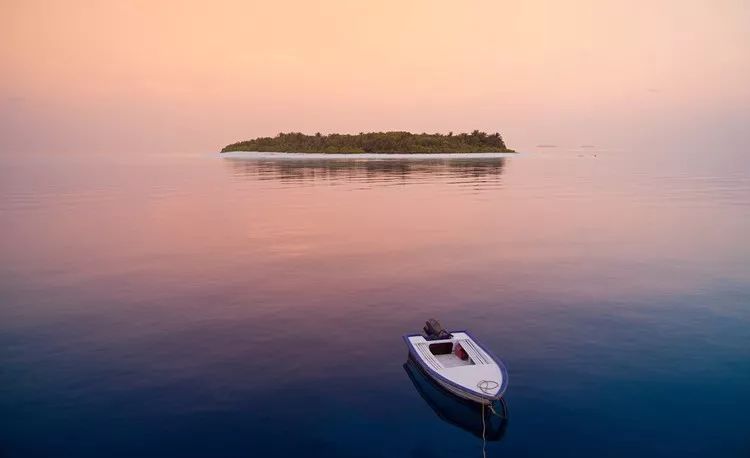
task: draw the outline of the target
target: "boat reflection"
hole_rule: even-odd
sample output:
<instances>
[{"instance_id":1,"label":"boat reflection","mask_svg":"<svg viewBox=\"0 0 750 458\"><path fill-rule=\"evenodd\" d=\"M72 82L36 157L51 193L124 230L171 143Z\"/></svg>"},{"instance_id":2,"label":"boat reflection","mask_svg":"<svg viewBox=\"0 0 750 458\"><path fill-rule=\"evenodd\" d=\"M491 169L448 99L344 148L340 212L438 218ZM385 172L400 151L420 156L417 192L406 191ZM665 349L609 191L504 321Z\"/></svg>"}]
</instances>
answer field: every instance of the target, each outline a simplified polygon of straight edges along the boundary
<instances>
[{"instance_id":1,"label":"boat reflection","mask_svg":"<svg viewBox=\"0 0 750 458\"><path fill-rule=\"evenodd\" d=\"M409 357L403 367L420 395L441 419L470 433L482 439L483 427L482 415L484 414L484 436L487 441L498 441L504 436L508 420L508 412L507 405L503 399L495 403L493 407L497 415L488 408L483 409L480 405L459 398L445 390L425 374L423 370Z\"/></svg>"}]
</instances>

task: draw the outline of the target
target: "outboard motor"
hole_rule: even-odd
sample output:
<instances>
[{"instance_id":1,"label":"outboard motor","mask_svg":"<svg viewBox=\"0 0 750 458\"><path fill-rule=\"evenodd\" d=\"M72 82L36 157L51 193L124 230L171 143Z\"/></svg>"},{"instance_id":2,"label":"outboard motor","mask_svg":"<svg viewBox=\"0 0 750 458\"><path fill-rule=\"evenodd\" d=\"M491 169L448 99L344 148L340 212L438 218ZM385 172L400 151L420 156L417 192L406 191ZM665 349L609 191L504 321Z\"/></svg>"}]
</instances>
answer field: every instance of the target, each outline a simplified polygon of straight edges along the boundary
<instances>
[{"instance_id":1,"label":"outboard motor","mask_svg":"<svg viewBox=\"0 0 750 458\"><path fill-rule=\"evenodd\" d=\"M424 328L425 336L427 340L437 340L448 339L452 338L452 334L445 330L439 322L435 319L429 319L425 324Z\"/></svg>"}]
</instances>

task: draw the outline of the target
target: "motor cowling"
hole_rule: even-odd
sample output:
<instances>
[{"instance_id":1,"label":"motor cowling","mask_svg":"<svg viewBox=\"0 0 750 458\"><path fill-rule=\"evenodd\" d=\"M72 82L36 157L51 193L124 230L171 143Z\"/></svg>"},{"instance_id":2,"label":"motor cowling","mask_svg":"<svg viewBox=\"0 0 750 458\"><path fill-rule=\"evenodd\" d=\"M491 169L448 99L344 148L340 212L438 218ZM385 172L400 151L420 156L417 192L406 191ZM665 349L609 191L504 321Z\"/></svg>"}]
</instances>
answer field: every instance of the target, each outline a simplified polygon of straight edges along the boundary
<instances>
[{"instance_id":1,"label":"motor cowling","mask_svg":"<svg viewBox=\"0 0 750 458\"><path fill-rule=\"evenodd\" d=\"M429 340L434 340L449 339L453 336L435 319L430 319L425 322L424 330L426 339Z\"/></svg>"}]
</instances>

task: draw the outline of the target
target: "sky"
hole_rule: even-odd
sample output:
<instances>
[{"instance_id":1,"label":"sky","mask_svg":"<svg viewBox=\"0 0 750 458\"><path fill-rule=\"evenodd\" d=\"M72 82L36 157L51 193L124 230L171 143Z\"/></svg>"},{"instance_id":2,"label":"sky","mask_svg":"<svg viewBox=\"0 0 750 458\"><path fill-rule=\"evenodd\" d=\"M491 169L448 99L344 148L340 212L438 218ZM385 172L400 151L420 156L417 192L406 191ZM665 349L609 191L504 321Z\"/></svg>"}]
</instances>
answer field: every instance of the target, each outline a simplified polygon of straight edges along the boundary
<instances>
[{"instance_id":1,"label":"sky","mask_svg":"<svg viewBox=\"0 0 750 458\"><path fill-rule=\"evenodd\" d=\"M564 1L390 1L327 0L323 1L156 1L0 0L0 153L106 153L214 152L232 141L292 131L328 133L397 130L436 132L481 130L502 132L508 146L523 150L546 144L569 148L587 145L618 151L642 148L743 148L750 138L750 6L748 0Z\"/></svg>"}]
</instances>

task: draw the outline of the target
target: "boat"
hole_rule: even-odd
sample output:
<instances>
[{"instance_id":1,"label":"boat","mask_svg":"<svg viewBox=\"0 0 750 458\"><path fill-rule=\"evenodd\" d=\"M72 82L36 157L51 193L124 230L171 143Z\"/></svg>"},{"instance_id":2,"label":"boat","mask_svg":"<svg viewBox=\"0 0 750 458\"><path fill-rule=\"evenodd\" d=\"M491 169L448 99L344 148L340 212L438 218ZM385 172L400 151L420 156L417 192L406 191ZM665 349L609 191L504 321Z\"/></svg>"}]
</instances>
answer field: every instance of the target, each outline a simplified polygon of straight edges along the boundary
<instances>
[{"instance_id":1,"label":"boat","mask_svg":"<svg viewBox=\"0 0 750 458\"><path fill-rule=\"evenodd\" d=\"M474 402L458 397L447 391L426 373L410 356L403 367L420 396L440 419L467 432L479 438L483 438L489 441L500 441L505 433L508 421L508 410L507 405L503 399L498 400L493 409L486 409Z\"/></svg>"},{"instance_id":2,"label":"boat","mask_svg":"<svg viewBox=\"0 0 750 458\"><path fill-rule=\"evenodd\" d=\"M508 385L508 374L503 362L484 346L467 330L447 332L437 320L429 319L424 328L425 334L411 334L402 336L409 350L410 357L434 380L446 390L461 398L488 406L503 397Z\"/></svg>"}]
</instances>

